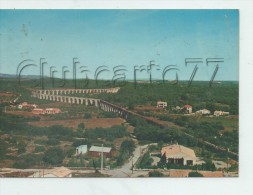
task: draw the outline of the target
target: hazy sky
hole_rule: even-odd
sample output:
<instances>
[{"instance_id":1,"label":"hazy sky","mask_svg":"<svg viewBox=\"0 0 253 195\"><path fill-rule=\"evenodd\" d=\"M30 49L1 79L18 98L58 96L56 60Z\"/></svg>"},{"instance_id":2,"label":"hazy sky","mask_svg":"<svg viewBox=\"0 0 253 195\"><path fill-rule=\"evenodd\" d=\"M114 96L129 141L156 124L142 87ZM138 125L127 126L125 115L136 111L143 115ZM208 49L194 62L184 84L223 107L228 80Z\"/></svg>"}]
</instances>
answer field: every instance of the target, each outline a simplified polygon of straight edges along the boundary
<instances>
[{"instance_id":1,"label":"hazy sky","mask_svg":"<svg viewBox=\"0 0 253 195\"><path fill-rule=\"evenodd\" d=\"M193 64L186 67L184 62L186 58L202 58L204 63L199 65L198 71L195 77L196 80L209 80L215 68L214 63L207 67L205 63L206 58L224 58L225 62L220 64L219 72L217 73L216 80L238 80L239 37L239 14L238 10L0 10L0 73L15 74L18 65L22 60L31 59L38 65L39 59L43 57L48 64L45 65L45 73L49 76L49 66L55 66L58 72L56 76L61 77L61 66L67 66L69 71L68 77L72 77L72 61L75 56L81 64L77 64L77 76L83 76L80 72L80 66L87 66L89 78L94 78L95 69L103 65L107 65L109 71L101 73L100 78L106 78L111 79L113 75L113 67L119 65L125 65L127 70L126 75L126 79L132 79L134 65L148 65L150 60L154 60L154 62L160 66L160 70L153 70L153 78L161 79L163 68L169 65L177 65L179 80L187 80L190 76L194 68ZM31 67L24 70L24 74L39 74L39 67ZM144 71L138 74L137 78L149 78L148 73ZM174 79L176 73L171 73L167 75L167 79Z\"/></svg>"}]
</instances>

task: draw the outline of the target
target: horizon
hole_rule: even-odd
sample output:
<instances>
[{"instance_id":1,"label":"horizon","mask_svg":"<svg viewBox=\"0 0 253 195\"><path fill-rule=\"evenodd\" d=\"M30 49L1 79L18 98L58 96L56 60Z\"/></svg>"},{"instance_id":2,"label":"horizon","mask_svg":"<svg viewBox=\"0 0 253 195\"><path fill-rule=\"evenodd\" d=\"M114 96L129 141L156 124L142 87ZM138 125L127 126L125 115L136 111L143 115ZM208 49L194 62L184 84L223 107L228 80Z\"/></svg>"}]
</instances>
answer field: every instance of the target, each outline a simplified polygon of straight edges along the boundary
<instances>
[{"instance_id":1,"label":"horizon","mask_svg":"<svg viewBox=\"0 0 253 195\"><path fill-rule=\"evenodd\" d=\"M0 79L18 79L13 77L16 77L16 74L9 74L1 73L0 71ZM23 79L24 80L36 79L40 78L40 75L22 75L21 80ZM239 80L215 80L212 82L216 83L219 82L238 82L239 84ZM149 78L138 78L140 79L136 80L137 82L142 81L149 81ZM211 82L208 80L196 80L196 79L191 82ZM154 78L152 78L152 81L162 81L162 79ZM112 79L101 79L103 78L97 80L104 81L109 81ZM73 81L73 78L66 78L65 80L69 81ZM134 79L126 79L124 80L130 82L128 81L134 82ZM178 80L180 83L180 81L184 82L188 82L190 80ZM76 78L77 81L83 80L85 78ZM169 80L167 79L164 81L169 82L174 81L173 79ZM50 79L50 77L48 76L44 76L44 79ZM62 80L62 78L58 77L54 77L54 79L57 79ZM89 80L93 81L97 81L94 79L89 79ZM6 75L8 77L6 77L2 75ZM37 77L36 78L32 78L33 77ZM30 78L28 77L32 77ZM23 77L25 78L22 78Z\"/></svg>"}]
</instances>

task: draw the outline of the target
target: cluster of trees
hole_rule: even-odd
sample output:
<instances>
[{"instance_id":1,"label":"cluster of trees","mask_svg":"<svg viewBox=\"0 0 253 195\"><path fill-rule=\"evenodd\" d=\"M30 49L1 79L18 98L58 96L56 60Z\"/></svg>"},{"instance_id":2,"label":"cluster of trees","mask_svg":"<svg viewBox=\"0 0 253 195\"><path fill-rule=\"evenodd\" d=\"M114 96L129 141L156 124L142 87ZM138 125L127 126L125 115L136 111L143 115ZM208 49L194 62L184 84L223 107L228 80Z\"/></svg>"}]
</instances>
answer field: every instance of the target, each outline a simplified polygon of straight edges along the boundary
<instances>
[{"instance_id":1,"label":"cluster of trees","mask_svg":"<svg viewBox=\"0 0 253 195\"><path fill-rule=\"evenodd\" d=\"M15 168L22 168L20 169L28 168L46 166L51 165L56 166L61 165L66 155L66 154L61 148L55 147L53 147L46 150L44 154L31 154L33 153L21 155L16 161L13 166ZM43 151L45 150L44 146L43 148L37 148L37 151L35 152Z\"/></svg>"},{"instance_id":2,"label":"cluster of trees","mask_svg":"<svg viewBox=\"0 0 253 195\"><path fill-rule=\"evenodd\" d=\"M62 149L57 147L55 147L48 149L45 153L43 159L44 162L48 164L55 165L60 165L63 161L63 160L65 157L65 153Z\"/></svg>"},{"instance_id":3,"label":"cluster of trees","mask_svg":"<svg viewBox=\"0 0 253 195\"><path fill-rule=\"evenodd\" d=\"M126 127L122 126L113 126L109 128L101 128L89 129L85 131L85 134L87 138L91 138L92 139L97 138L101 138L112 141L113 140L116 138L120 138L125 136L129 134L128 133L126 129Z\"/></svg>"},{"instance_id":4,"label":"cluster of trees","mask_svg":"<svg viewBox=\"0 0 253 195\"><path fill-rule=\"evenodd\" d=\"M148 152L144 154L140 161L138 165L138 168L144 169L145 168L149 169L150 168L154 168L152 165L153 160L150 156L150 153Z\"/></svg>"},{"instance_id":5,"label":"cluster of trees","mask_svg":"<svg viewBox=\"0 0 253 195\"><path fill-rule=\"evenodd\" d=\"M117 157L117 165L119 166L123 165L126 160L129 159L129 158L132 154L135 148L135 144L133 140L129 139L127 139L122 142L120 147L119 154Z\"/></svg>"},{"instance_id":6,"label":"cluster of trees","mask_svg":"<svg viewBox=\"0 0 253 195\"><path fill-rule=\"evenodd\" d=\"M163 128L153 125L149 123L143 119L135 117L129 116L128 121L130 123L134 126L135 126L135 129L134 133L138 140L145 140L155 142L161 142L161 141L166 143L175 142L175 141L183 145L191 146L195 146L197 145L197 141L187 136L185 136L182 130L176 127L167 128Z\"/></svg>"},{"instance_id":7,"label":"cluster of trees","mask_svg":"<svg viewBox=\"0 0 253 195\"><path fill-rule=\"evenodd\" d=\"M13 165L14 168L18 168L22 169L34 167L39 166L41 166L43 161L42 162L43 155L39 154L25 154L27 155L23 155L19 157Z\"/></svg>"}]
</instances>

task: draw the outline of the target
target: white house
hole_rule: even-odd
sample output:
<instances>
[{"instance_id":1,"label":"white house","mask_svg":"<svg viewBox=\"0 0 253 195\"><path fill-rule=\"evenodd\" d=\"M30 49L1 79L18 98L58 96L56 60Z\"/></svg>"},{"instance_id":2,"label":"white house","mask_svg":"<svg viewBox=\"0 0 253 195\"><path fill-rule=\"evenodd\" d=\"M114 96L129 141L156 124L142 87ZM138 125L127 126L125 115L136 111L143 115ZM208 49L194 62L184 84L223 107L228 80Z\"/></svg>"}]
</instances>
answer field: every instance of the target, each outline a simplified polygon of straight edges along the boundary
<instances>
[{"instance_id":1,"label":"white house","mask_svg":"<svg viewBox=\"0 0 253 195\"><path fill-rule=\"evenodd\" d=\"M194 113L198 114L207 115L211 113L210 110L204 109L200 110L199 110Z\"/></svg>"},{"instance_id":2,"label":"white house","mask_svg":"<svg viewBox=\"0 0 253 195\"><path fill-rule=\"evenodd\" d=\"M172 145L167 145L167 146L162 148L161 151L161 156L165 155L168 163L170 164L183 165L195 165L197 159L194 150L191 149L178 144L174 144Z\"/></svg>"},{"instance_id":3,"label":"white house","mask_svg":"<svg viewBox=\"0 0 253 195\"><path fill-rule=\"evenodd\" d=\"M87 150L87 145L81 145L77 147L76 148L76 155L84 154L87 153L88 149Z\"/></svg>"},{"instance_id":4,"label":"white house","mask_svg":"<svg viewBox=\"0 0 253 195\"><path fill-rule=\"evenodd\" d=\"M220 116L229 115L229 112L219 111L214 111L214 116Z\"/></svg>"},{"instance_id":5,"label":"white house","mask_svg":"<svg viewBox=\"0 0 253 195\"><path fill-rule=\"evenodd\" d=\"M167 102L157 101L157 108L166 108L167 106Z\"/></svg>"}]
</instances>

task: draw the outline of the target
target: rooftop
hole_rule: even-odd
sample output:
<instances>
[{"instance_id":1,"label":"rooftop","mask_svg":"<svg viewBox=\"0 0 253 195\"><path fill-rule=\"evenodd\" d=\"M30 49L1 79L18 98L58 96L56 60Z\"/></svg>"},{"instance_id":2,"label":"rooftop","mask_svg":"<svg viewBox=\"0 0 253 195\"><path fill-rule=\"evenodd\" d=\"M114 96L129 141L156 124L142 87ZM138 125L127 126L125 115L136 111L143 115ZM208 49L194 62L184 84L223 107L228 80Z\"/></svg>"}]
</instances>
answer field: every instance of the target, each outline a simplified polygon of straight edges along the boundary
<instances>
[{"instance_id":1,"label":"rooftop","mask_svg":"<svg viewBox=\"0 0 253 195\"><path fill-rule=\"evenodd\" d=\"M182 155L182 153L193 158L197 158L196 157L194 150L191 149L183 146L182 145L174 144L173 145L169 145L165 147L162 148L161 153L164 154L165 152L166 157L173 157L181 153Z\"/></svg>"},{"instance_id":2,"label":"rooftop","mask_svg":"<svg viewBox=\"0 0 253 195\"><path fill-rule=\"evenodd\" d=\"M89 151L94 152L102 152L102 151L106 153L108 153L112 150L111 149L110 147L106 147L92 146Z\"/></svg>"},{"instance_id":3,"label":"rooftop","mask_svg":"<svg viewBox=\"0 0 253 195\"><path fill-rule=\"evenodd\" d=\"M62 166L63 167L57 167L51 170L45 171L44 175L47 176L45 175L51 174L57 177L66 177L72 173L72 171L67 168Z\"/></svg>"},{"instance_id":4,"label":"rooftop","mask_svg":"<svg viewBox=\"0 0 253 195\"><path fill-rule=\"evenodd\" d=\"M81 145L75 148L78 148L76 149L87 148L87 145Z\"/></svg>"}]
</instances>

